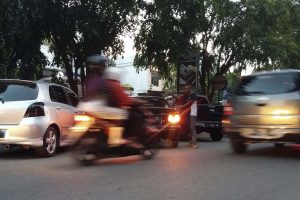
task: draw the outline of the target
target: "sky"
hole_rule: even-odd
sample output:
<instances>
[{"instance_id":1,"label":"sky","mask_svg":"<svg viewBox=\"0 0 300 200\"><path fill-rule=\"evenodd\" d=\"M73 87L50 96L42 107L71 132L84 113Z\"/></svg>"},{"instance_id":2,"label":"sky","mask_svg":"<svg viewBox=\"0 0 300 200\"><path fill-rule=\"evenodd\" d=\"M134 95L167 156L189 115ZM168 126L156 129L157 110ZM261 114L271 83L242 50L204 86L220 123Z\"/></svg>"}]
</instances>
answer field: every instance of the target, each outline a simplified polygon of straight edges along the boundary
<instances>
[{"instance_id":1,"label":"sky","mask_svg":"<svg viewBox=\"0 0 300 200\"><path fill-rule=\"evenodd\" d=\"M133 38L132 38L128 36L123 36L122 38L124 41L124 48L125 54L124 52L124 57L133 56L134 56L136 52L133 47L134 47L134 43Z\"/></svg>"}]
</instances>

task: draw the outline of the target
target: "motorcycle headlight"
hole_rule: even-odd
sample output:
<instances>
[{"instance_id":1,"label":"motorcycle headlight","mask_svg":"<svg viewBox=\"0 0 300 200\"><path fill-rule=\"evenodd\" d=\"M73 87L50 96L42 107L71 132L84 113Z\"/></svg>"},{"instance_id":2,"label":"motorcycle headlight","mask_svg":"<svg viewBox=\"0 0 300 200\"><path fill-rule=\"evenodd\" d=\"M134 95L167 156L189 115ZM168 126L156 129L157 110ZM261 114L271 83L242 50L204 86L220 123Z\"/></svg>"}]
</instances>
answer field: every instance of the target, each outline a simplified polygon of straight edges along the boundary
<instances>
[{"instance_id":1,"label":"motorcycle headlight","mask_svg":"<svg viewBox=\"0 0 300 200\"><path fill-rule=\"evenodd\" d=\"M180 115L178 114L169 114L168 117L168 122L172 123L173 124L178 123L180 120Z\"/></svg>"}]
</instances>

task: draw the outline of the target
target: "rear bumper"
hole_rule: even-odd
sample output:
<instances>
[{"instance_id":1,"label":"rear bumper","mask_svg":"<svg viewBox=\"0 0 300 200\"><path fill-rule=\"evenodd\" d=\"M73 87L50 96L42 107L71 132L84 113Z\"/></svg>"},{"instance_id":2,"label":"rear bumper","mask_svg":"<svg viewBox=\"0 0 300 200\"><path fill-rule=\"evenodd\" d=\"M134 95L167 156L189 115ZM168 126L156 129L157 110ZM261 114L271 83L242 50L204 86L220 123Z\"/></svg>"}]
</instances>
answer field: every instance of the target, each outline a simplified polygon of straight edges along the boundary
<instances>
[{"instance_id":1,"label":"rear bumper","mask_svg":"<svg viewBox=\"0 0 300 200\"><path fill-rule=\"evenodd\" d=\"M43 146L43 138L39 138L37 139L0 139L0 144L9 145L17 145L24 146L39 147Z\"/></svg>"},{"instance_id":2,"label":"rear bumper","mask_svg":"<svg viewBox=\"0 0 300 200\"><path fill-rule=\"evenodd\" d=\"M269 135L264 133L260 134L258 130L254 135L248 134L244 132L245 128L231 128L225 127L227 128L223 128L223 134L229 135L232 139L240 141L251 142L255 143L258 142L283 142L300 143L300 128L292 128L294 129L288 128L273 128L265 129L271 132L272 130L274 134Z\"/></svg>"},{"instance_id":3,"label":"rear bumper","mask_svg":"<svg viewBox=\"0 0 300 200\"><path fill-rule=\"evenodd\" d=\"M41 147L43 144L43 137L45 132L48 127L48 124L45 117L41 117L39 118L26 118L22 120L20 124L12 125L0 125L0 144L21 145L23 145L35 147Z\"/></svg>"}]
</instances>

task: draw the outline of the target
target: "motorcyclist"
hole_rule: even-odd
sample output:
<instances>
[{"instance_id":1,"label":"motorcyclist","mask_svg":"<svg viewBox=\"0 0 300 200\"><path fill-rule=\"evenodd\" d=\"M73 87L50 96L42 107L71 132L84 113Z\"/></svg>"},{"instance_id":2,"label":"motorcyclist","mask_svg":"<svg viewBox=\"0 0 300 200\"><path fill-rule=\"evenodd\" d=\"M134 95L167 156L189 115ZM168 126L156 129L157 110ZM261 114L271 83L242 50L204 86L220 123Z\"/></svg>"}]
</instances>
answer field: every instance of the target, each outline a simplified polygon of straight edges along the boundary
<instances>
[{"instance_id":1,"label":"motorcyclist","mask_svg":"<svg viewBox=\"0 0 300 200\"><path fill-rule=\"evenodd\" d=\"M104 74L108 66L108 58L98 54L90 56L86 59L86 68L87 76L85 84L86 88L86 94L83 102L79 105L79 109L92 113L99 118L117 122L127 120L128 116L128 111L118 106L112 106L111 103L116 95L116 91L111 89L111 83L108 79L104 78ZM123 144L127 142L122 136L123 131L123 127L118 123L107 123L109 127L105 127L109 130L108 139L108 145L118 145ZM131 104L128 102L128 106Z\"/></svg>"},{"instance_id":2,"label":"motorcyclist","mask_svg":"<svg viewBox=\"0 0 300 200\"><path fill-rule=\"evenodd\" d=\"M120 69L108 67L108 58L101 55L93 55L88 57L86 61L87 71L86 94L85 100L89 102L85 108L90 110L92 113L96 114L99 118L111 120L122 121L123 123L116 126L110 123L108 142L109 145L132 144L134 143L124 138L136 136L136 135L140 128L136 122L141 119L141 115L131 108L135 105L140 105L144 103L142 101L132 100L125 92L120 83L121 72ZM137 147L139 145L134 142Z\"/></svg>"},{"instance_id":3,"label":"motorcyclist","mask_svg":"<svg viewBox=\"0 0 300 200\"><path fill-rule=\"evenodd\" d=\"M143 124L147 121L147 117L150 118L151 114L145 108L144 110L142 106L145 102L141 100L134 100L127 95L124 90L120 83L121 75L122 74L121 69L117 68L108 68L104 73L104 77L107 81L110 88L110 95L109 93L110 99L109 104L110 106L128 110L128 117L124 124L124 138L130 138L130 145L140 146L136 141L138 134L142 132ZM153 132L158 131L155 128L148 125L148 126L144 127L144 131ZM135 140L135 142L132 141Z\"/></svg>"}]
</instances>

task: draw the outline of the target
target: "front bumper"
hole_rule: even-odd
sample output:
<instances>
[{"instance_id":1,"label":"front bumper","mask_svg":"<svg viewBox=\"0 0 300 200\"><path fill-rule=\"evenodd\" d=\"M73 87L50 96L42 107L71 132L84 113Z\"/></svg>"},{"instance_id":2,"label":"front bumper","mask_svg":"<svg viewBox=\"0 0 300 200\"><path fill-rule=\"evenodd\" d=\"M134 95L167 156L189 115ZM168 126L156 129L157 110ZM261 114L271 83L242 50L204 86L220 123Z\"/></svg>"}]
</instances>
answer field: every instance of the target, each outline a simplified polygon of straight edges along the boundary
<instances>
[{"instance_id":1,"label":"front bumper","mask_svg":"<svg viewBox=\"0 0 300 200\"><path fill-rule=\"evenodd\" d=\"M174 136L174 138L178 138L179 137L178 134L180 133L181 127L178 125L169 125L171 124L165 125L161 125L162 124L158 125L154 125L159 131L156 136L156 137L161 138L168 138L166 137Z\"/></svg>"}]
</instances>

